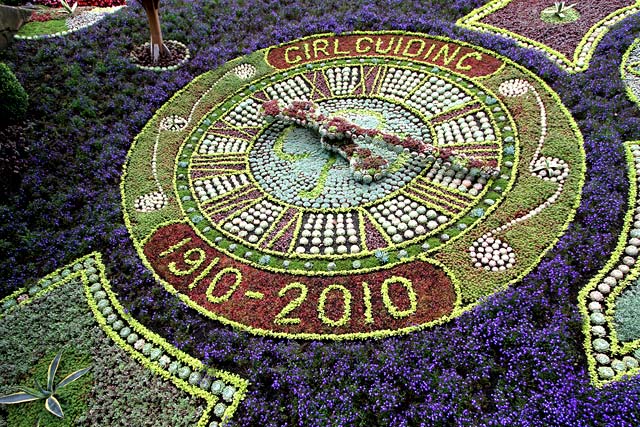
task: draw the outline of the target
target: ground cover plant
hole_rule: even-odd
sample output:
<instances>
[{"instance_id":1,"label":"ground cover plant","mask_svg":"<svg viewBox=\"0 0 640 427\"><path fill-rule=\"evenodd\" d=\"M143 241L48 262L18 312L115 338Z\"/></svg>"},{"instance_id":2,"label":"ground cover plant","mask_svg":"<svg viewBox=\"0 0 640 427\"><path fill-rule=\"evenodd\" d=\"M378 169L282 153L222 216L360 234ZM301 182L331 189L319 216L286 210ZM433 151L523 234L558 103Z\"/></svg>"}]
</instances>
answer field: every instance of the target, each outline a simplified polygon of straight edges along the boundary
<instances>
[{"instance_id":1,"label":"ground cover plant","mask_svg":"<svg viewBox=\"0 0 640 427\"><path fill-rule=\"evenodd\" d=\"M57 1L47 1L39 2L35 5L27 5L17 4L24 7L30 13L24 25L20 28L16 37L20 39L40 39L63 36L95 24L105 16L118 10L125 5L122 0L110 0L98 2L74 2L70 4L63 0Z\"/></svg>"},{"instance_id":2,"label":"ground cover plant","mask_svg":"<svg viewBox=\"0 0 640 427\"><path fill-rule=\"evenodd\" d=\"M164 38L186 44L192 57L181 68L167 73L139 69L127 58L131 50L148 39L145 11L134 3L93 26L61 38L39 41L22 39L0 56L30 96L25 118L14 121L2 131L12 143L2 142L2 160L17 166L8 171L14 184L4 189L0 211L0 271L3 297L21 288L40 287L40 279L97 250L101 254L109 282L124 309L144 327L208 367L228 372L248 381L246 392L229 425L342 425L633 426L639 423L640 384L637 376L609 383L598 371L590 348L585 348L585 331L581 292L616 255L623 259L636 204L627 163L635 158L623 143L640 139L639 107L629 97L620 70L623 57L640 33L640 19L633 14L602 35L585 71L571 75L541 52L520 46L510 39L457 26L456 22L488 2L467 0L435 2L328 2L320 10L311 2L164 2L160 10ZM162 286L141 260L135 244L145 234L129 234L122 211L134 214L136 194L123 204L120 184L134 139L162 119L157 111L188 115L194 101L172 96L197 76L258 50L322 32L404 30L471 44L522 66L518 72L533 76L539 94L547 84L567 109L567 124L573 119L584 143L584 181L580 191L572 222L546 255L510 287L472 295L480 304L443 324L394 337L343 341L303 340L261 336L221 323L184 304L180 296ZM2 393L17 381L28 384L36 366L58 352L54 341L44 353L33 355L17 369L3 364ZM630 342L638 338L633 306L638 291L632 285L617 313L606 313L624 326L618 339ZM509 109L523 136L536 141L541 126L526 121L532 106L518 110L513 104ZM398 263L397 253L372 253L363 263ZM77 369L83 368L91 346L79 339ZM557 109L549 128L569 138L571 126L555 128L562 116ZM99 406L109 420L102 397L92 396L81 404ZM398 315L411 307L411 300L394 299ZM516 100L538 105L532 92ZM341 313L325 313L330 322L341 323ZM2 422L10 418L14 407L1 409ZM188 403L199 409L189 415L197 420L203 402ZM299 314L290 312L282 317L293 321ZM173 264L184 271L195 264ZM452 250L446 255L454 259L462 252ZM500 156L514 155L500 146ZM58 312L76 304L59 304ZM554 96L542 94L547 106ZM593 372L604 384L593 384ZM481 96L481 106L494 102ZM590 16L576 4L580 16ZM333 287L332 295L347 294ZM143 231L154 228L137 222ZM618 257L607 266L616 269ZM183 122L174 120L166 130ZM512 94L525 87L514 85ZM310 311L317 318L318 306ZM90 418L83 423L100 423Z\"/></svg>"},{"instance_id":3,"label":"ground cover plant","mask_svg":"<svg viewBox=\"0 0 640 427\"><path fill-rule=\"evenodd\" d=\"M94 380L84 380L54 392L65 412L52 415L38 401L10 406L4 422L10 425L34 425L38 422L47 425L142 425L146 423L169 426L182 425L209 425L209 418L219 419L236 407L245 384L236 377L203 369L202 364L185 355L131 319L114 300L110 285L104 278L104 269L99 256L94 254L79 260L68 268L52 273L15 299L3 299L2 309L3 329L3 354L7 356L7 361L3 363L3 378L14 383L33 381L31 375L50 371L52 364L48 356L54 348L63 345L68 360L60 364L61 371L68 371L77 366L93 361L92 373ZM50 327L45 331L34 329L33 324L48 323ZM38 342L37 346L23 345L24 341ZM207 381L207 387L193 388L199 382L204 386ZM73 323L65 322L69 318L74 318ZM21 385L9 386L20 390Z\"/></svg>"}]
</instances>

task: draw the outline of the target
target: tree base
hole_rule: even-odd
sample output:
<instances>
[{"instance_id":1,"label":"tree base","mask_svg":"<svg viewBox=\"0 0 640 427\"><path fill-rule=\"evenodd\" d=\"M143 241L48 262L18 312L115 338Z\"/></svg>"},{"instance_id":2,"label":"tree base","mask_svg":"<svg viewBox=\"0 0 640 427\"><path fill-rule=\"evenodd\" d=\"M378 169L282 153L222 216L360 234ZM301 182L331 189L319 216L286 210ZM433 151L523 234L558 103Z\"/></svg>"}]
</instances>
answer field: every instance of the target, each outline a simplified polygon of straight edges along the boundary
<instances>
[{"instance_id":1,"label":"tree base","mask_svg":"<svg viewBox=\"0 0 640 427\"><path fill-rule=\"evenodd\" d=\"M167 49L167 53L154 62L149 42L134 48L130 55L132 62L141 68L145 69L164 70L169 70L177 68L187 62L190 57L189 51L187 47L181 43L176 41L169 40L164 43Z\"/></svg>"}]
</instances>

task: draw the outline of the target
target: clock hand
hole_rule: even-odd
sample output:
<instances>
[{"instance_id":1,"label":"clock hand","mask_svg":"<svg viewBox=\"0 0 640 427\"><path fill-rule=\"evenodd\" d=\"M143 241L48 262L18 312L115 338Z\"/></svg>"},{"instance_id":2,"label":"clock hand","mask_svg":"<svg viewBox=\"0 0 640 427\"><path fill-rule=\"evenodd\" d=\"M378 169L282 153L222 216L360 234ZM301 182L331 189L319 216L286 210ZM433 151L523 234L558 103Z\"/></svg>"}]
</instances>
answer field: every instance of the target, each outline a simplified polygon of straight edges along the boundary
<instances>
[{"instance_id":1,"label":"clock hand","mask_svg":"<svg viewBox=\"0 0 640 427\"><path fill-rule=\"evenodd\" d=\"M389 164L383 157L360 145L364 143L373 143L384 149L396 152L400 150L426 158L430 161L440 158L451 163L478 169L485 178L498 175L499 171L496 160L486 161L472 157L449 148L440 148L424 142L411 136L407 136L402 138L394 134L374 129L365 129L342 117L333 117L329 118L318 112L314 103L309 101L294 101L288 105L281 108L278 99L263 102L263 114L267 120L280 120L287 123L305 127L318 132L321 137L320 142L325 149L339 153L349 162L355 179L366 183L384 178Z\"/></svg>"}]
</instances>

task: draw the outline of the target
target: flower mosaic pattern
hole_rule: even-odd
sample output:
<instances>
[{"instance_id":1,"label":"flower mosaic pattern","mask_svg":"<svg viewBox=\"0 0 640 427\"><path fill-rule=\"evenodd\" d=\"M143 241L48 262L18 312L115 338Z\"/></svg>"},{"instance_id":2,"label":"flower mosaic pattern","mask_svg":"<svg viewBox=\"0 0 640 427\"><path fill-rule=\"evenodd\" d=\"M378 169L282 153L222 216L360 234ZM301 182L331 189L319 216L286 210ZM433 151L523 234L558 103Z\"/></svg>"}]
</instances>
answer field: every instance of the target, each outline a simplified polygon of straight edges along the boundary
<instances>
[{"instance_id":1,"label":"flower mosaic pattern","mask_svg":"<svg viewBox=\"0 0 640 427\"><path fill-rule=\"evenodd\" d=\"M237 76L239 78L245 80L249 79L254 76L256 72L256 68L253 65L249 64L240 64L230 71Z\"/></svg>"},{"instance_id":2,"label":"flower mosaic pattern","mask_svg":"<svg viewBox=\"0 0 640 427\"><path fill-rule=\"evenodd\" d=\"M585 71L597 46L606 33L617 23L640 10L640 2L633 0L610 0L605 2L594 0L576 2L568 11L555 19L549 18L555 7L549 7L551 2L540 0L493 0L459 20L457 24L463 27L479 31L486 31L502 35L514 39L524 46L543 51L554 61L571 73ZM564 2L568 7L571 2Z\"/></svg>"},{"instance_id":3,"label":"flower mosaic pattern","mask_svg":"<svg viewBox=\"0 0 640 427\"><path fill-rule=\"evenodd\" d=\"M584 321L585 346L592 382L599 387L638 374L640 370L640 339L636 325L639 314L637 300L638 278L640 271L638 263L638 256L640 252L640 224L638 220L640 212L640 200L638 194L638 176L640 176L640 145L636 141L625 143L629 181L628 208L624 226L619 238L617 248L612 254L607 264L581 291L579 297L580 308ZM640 81L638 67L640 60L640 42L637 38L631 45L623 57L620 68L621 76L626 85L629 97L640 105Z\"/></svg>"},{"instance_id":4,"label":"flower mosaic pattern","mask_svg":"<svg viewBox=\"0 0 640 427\"><path fill-rule=\"evenodd\" d=\"M621 76L626 86L630 98L640 105L640 39L636 39L626 52L623 58L621 66Z\"/></svg>"},{"instance_id":5,"label":"flower mosaic pattern","mask_svg":"<svg viewBox=\"0 0 640 427\"><path fill-rule=\"evenodd\" d=\"M259 334L303 338L360 338L406 332L454 318L476 302L476 292L489 294L533 269L538 256L524 240L510 238L510 231L535 226L535 221L544 221L550 234L542 234L540 248L548 248L572 216L584 166L579 134L557 97L534 77L492 53L456 42L417 35L396 47L398 60L357 55L356 46L402 43L393 33L367 33L343 36L316 36L265 50L264 63L257 65L248 85L234 69L220 71L223 80L233 75L242 82L237 91L211 104L219 79L203 74L196 105L212 104L194 121L195 104L178 140L163 136L165 119L159 118L160 132L140 136L129 161L150 152L157 163L153 181L123 182L125 207L141 187L175 188L163 210L165 222L159 224L139 210L127 210L127 222L133 234L147 227L137 249L147 264L169 288L177 291L183 300L203 314ZM436 145L436 155L413 155L409 149L387 145L384 150L363 138L357 138L358 150L368 149L387 163L384 179L364 181L355 178L347 159L325 141L316 123L277 121L262 111L274 102L312 106L318 117L339 118L360 128ZM325 45L353 46L350 55L317 59L291 55ZM538 125L519 133L520 119L511 114L522 102L532 106L538 117ZM557 151L557 132L575 148L571 157ZM496 164L493 175L481 171L475 164ZM544 198L524 196L532 184ZM416 60L414 45L428 54ZM425 274L440 278L435 284L423 279ZM466 283L468 273L475 277L472 290ZM560 125L547 130L546 120L553 120Z\"/></svg>"},{"instance_id":6,"label":"flower mosaic pattern","mask_svg":"<svg viewBox=\"0 0 640 427\"><path fill-rule=\"evenodd\" d=\"M640 145L636 142L626 144L629 173L629 180L631 188L629 192L629 209L625 219L626 223L620 237L618 245L607 264L592 281L583 288L579 297L580 309L584 319L585 349L587 353L590 373L594 384L600 386L640 372L640 338L626 332L623 318L616 316L618 307L626 305L626 301L632 298L631 288L636 285L640 269L637 262L640 251L640 230L637 216L640 209L640 201L638 197L637 180L640 173Z\"/></svg>"},{"instance_id":7,"label":"flower mosaic pattern","mask_svg":"<svg viewBox=\"0 0 640 427\"><path fill-rule=\"evenodd\" d=\"M188 123L187 119L180 116L174 115L172 116L168 116L164 118L160 124L160 129L167 131L179 131L185 128Z\"/></svg>"},{"instance_id":8,"label":"flower mosaic pattern","mask_svg":"<svg viewBox=\"0 0 640 427\"><path fill-rule=\"evenodd\" d=\"M114 13L127 6L113 6L111 7L95 7L65 19L65 23L67 30L59 32L47 34L29 35L24 35L19 32L13 36L17 39L30 40L46 39L56 37L61 37L89 27L99 22L109 15ZM33 24L37 25L39 23L33 23Z\"/></svg>"},{"instance_id":9,"label":"flower mosaic pattern","mask_svg":"<svg viewBox=\"0 0 640 427\"><path fill-rule=\"evenodd\" d=\"M469 249L471 257L475 262L476 267L492 271L503 271L514 266L515 262L515 254L508 244L495 237L497 233L501 233L515 225L536 215L555 202L563 190L563 184L569 173L567 162L560 159L540 156L547 137L547 117L546 108L537 90L529 83L520 79L504 81L498 89L501 94L509 98L521 97L530 92L535 96L540 112L540 135L538 145L529 166L531 175L543 180L557 183L556 191L540 205L507 223L481 236Z\"/></svg>"},{"instance_id":10,"label":"flower mosaic pattern","mask_svg":"<svg viewBox=\"0 0 640 427\"><path fill-rule=\"evenodd\" d=\"M410 158L389 150L380 152L393 171L385 180L386 185L370 185L355 181L349 169L349 164L347 160L323 148L315 134L309 130L287 127L275 124L260 137L249 154L249 161L252 173L259 185L269 193L285 202L299 206L317 208L343 208L377 200L395 191L403 185L407 177L412 178L418 175L426 165L426 159ZM419 117L397 105L376 99L337 99L318 104L320 111L329 117L339 112L366 127L398 133L404 133L424 139L431 140L430 131L426 125L413 125L421 122ZM363 145L363 147L378 151L374 145ZM295 176L296 180L291 183L291 176Z\"/></svg>"},{"instance_id":11,"label":"flower mosaic pattern","mask_svg":"<svg viewBox=\"0 0 640 427\"><path fill-rule=\"evenodd\" d=\"M98 325L113 342L125 351L134 360L155 374L171 382L179 389L196 398L204 399L206 407L195 426L202 427L226 423L232 416L244 396L248 383L238 376L224 371L207 368L203 363L179 350L157 335L147 329L122 308L106 277L105 270L100 253L92 253L50 274L29 289L20 289L0 301L0 321L9 313L20 311L22 307L42 298L64 286L81 286L86 297L86 301Z\"/></svg>"}]
</instances>

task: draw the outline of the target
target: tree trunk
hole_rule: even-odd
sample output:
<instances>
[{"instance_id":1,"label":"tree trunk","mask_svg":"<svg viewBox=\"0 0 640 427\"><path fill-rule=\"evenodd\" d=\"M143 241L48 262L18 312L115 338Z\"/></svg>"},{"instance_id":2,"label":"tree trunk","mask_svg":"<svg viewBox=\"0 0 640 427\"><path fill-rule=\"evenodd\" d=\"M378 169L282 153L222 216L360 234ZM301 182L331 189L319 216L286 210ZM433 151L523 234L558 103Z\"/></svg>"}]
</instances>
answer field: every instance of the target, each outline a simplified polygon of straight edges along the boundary
<instances>
[{"instance_id":1,"label":"tree trunk","mask_svg":"<svg viewBox=\"0 0 640 427\"><path fill-rule=\"evenodd\" d=\"M142 0L142 5L147 15L149 23L151 39L150 46L150 52L154 63L156 63L159 59L164 57L170 53L168 49L164 44L160 25L159 12L159 0Z\"/></svg>"}]
</instances>

